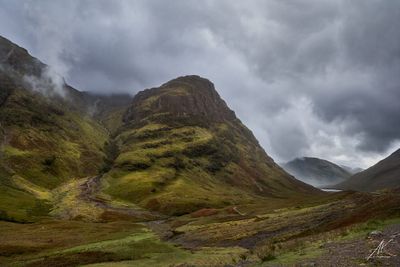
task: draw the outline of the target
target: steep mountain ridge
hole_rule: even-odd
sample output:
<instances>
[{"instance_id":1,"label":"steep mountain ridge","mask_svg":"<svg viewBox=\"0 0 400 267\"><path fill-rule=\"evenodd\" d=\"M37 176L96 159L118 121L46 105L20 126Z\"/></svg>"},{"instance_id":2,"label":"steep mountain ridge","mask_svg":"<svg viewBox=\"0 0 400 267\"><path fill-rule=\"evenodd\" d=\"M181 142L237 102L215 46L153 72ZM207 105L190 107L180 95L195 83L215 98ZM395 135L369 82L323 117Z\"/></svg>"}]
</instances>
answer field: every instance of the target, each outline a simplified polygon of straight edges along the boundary
<instances>
[{"instance_id":1,"label":"steep mountain ridge","mask_svg":"<svg viewBox=\"0 0 400 267\"><path fill-rule=\"evenodd\" d=\"M48 73L49 67L30 55L27 51L4 38L0 38L0 176L0 210L8 215L2 216L17 219L25 219L34 215L48 212L44 202L31 188L36 187L46 190L50 190L73 178L83 177L97 174L104 164L105 153L103 149L108 138L109 130L89 112L94 109L96 103L101 104L105 97L94 96L79 91L66 84L59 76L53 77L54 73ZM114 113L109 109L102 108L102 113L108 116ZM131 101L127 97L125 105ZM31 212L35 209L39 212Z\"/></svg>"},{"instance_id":2,"label":"steep mountain ridge","mask_svg":"<svg viewBox=\"0 0 400 267\"><path fill-rule=\"evenodd\" d=\"M252 133L240 121L220 97L211 82L201 77L192 75L177 78L158 87L139 92L134 98L131 106L124 115L124 125L115 139L119 152L107 177L108 186L106 192L118 198L136 203L147 208L173 214L185 213L204 207L218 207L239 202L250 202L259 197L289 197L293 195L317 192L317 190L293 178L280 168L265 152L260 146Z\"/></svg>"},{"instance_id":3,"label":"steep mountain ridge","mask_svg":"<svg viewBox=\"0 0 400 267\"><path fill-rule=\"evenodd\" d=\"M1 69L10 69L18 73L23 74L29 75L40 76L42 72L46 65L30 55L27 50L13 43L4 37L0 36L0 63Z\"/></svg>"},{"instance_id":4,"label":"steep mountain ridge","mask_svg":"<svg viewBox=\"0 0 400 267\"><path fill-rule=\"evenodd\" d=\"M393 153L388 157L382 160L373 166L367 169L352 176L347 180L335 186L336 188L341 189L363 191L370 192L387 188L392 189L400 188L400 149Z\"/></svg>"},{"instance_id":5,"label":"steep mountain ridge","mask_svg":"<svg viewBox=\"0 0 400 267\"><path fill-rule=\"evenodd\" d=\"M345 180L351 176L350 172L335 164L329 161L317 158L309 157L305 157L301 158L297 158L281 166L290 173L300 180L318 187L336 184L340 182Z\"/></svg>"}]
</instances>

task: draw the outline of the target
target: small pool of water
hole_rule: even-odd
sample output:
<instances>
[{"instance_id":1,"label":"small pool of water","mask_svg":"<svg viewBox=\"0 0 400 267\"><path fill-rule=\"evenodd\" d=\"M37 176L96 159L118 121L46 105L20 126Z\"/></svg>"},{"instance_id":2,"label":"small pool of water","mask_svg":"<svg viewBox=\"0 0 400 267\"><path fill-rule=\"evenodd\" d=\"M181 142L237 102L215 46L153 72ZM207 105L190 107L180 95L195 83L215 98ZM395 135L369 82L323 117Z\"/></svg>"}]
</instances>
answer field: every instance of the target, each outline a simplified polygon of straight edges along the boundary
<instances>
[{"instance_id":1,"label":"small pool of water","mask_svg":"<svg viewBox=\"0 0 400 267\"><path fill-rule=\"evenodd\" d=\"M326 192L340 192L344 190L336 189L323 188L319 188L322 190Z\"/></svg>"}]
</instances>

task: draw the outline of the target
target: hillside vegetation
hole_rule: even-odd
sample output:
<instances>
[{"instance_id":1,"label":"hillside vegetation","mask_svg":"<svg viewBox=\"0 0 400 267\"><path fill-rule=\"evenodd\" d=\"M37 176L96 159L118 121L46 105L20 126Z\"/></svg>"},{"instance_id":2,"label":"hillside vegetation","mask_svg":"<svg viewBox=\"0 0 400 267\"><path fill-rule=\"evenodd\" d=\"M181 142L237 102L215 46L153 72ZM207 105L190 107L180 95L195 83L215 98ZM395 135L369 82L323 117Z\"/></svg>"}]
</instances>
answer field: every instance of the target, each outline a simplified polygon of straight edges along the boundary
<instances>
[{"instance_id":1,"label":"hillside vegetation","mask_svg":"<svg viewBox=\"0 0 400 267\"><path fill-rule=\"evenodd\" d=\"M0 166L1 170L0 189L2 191L0 205L2 216L11 219L19 219L28 220L31 215L45 214L43 199L27 188L36 186L45 190L54 189L72 178L76 178L96 175L103 166L105 156L104 147L109 137L109 130L99 121L94 119L89 111L94 108L94 104L97 100L95 96L86 95L62 83L62 92L56 92L52 77L46 75L48 67L28 54L26 50L19 47L4 39L0 39L0 58L2 63L0 70Z\"/></svg>"},{"instance_id":2,"label":"hillside vegetation","mask_svg":"<svg viewBox=\"0 0 400 267\"><path fill-rule=\"evenodd\" d=\"M57 267L82 266L291 266L299 261L312 267L307 261L317 259L326 262L326 257L344 247L341 242L363 242L367 233L373 230L392 231L386 228L398 224L400 215L400 190L386 190L374 194L354 192L326 193L296 179L281 168L267 155L250 130L246 128L221 98L210 81L198 76L179 77L158 87L141 91L134 97L127 95L98 95L79 91L69 86L47 66L31 56L26 50L0 37L0 266L52 266ZM376 240L368 241L356 259L349 253L333 266L352 266L356 263L368 264L364 254L375 247ZM393 262L391 258L372 262L379 266ZM395 169L396 155L392 164L386 174ZM324 246L329 243L336 251Z\"/></svg>"},{"instance_id":3,"label":"hillside vegetation","mask_svg":"<svg viewBox=\"0 0 400 267\"><path fill-rule=\"evenodd\" d=\"M256 202L261 198L287 198L319 191L296 180L276 165L260 146L250 130L245 127L220 97L211 82L198 76L180 77L159 87L142 91L131 100L129 96L99 96L81 92L69 86L47 66L29 55L27 51L5 39L1 39L0 54L2 65L0 72L0 83L2 88L0 114L1 136L1 165L5 170L1 183L7 196L11 185L27 194L36 201L46 201L36 192L45 192L49 194L74 179L100 175L98 194L116 201L126 201L147 209L167 214L182 214L206 207L222 207L235 204ZM15 213L14 209L4 206L3 214Z\"/></svg>"}]
</instances>

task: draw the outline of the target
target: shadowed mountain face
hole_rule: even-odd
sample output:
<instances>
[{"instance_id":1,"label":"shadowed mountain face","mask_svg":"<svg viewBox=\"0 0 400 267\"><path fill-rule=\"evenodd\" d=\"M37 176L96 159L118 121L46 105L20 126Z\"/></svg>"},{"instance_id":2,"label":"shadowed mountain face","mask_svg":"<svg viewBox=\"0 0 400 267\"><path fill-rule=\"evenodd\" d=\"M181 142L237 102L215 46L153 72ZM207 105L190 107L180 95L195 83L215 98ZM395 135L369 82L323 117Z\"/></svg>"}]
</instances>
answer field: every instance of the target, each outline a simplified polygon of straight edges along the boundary
<instances>
[{"instance_id":1,"label":"shadowed mountain face","mask_svg":"<svg viewBox=\"0 0 400 267\"><path fill-rule=\"evenodd\" d=\"M351 177L346 181L334 186L339 189L348 189L360 191L365 191L370 192L386 188L390 189L399 188L400 186L400 150L396 150L393 154L379 162L373 166Z\"/></svg>"},{"instance_id":2,"label":"shadowed mountain face","mask_svg":"<svg viewBox=\"0 0 400 267\"><path fill-rule=\"evenodd\" d=\"M314 186L319 187L336 184L340 182L345 180L351 176L351 173L343 168L331 162L317 158L305 157L295 159L283 165L284 169L302 181L310 184Z\"/></svg>"},{"instance_id":3,"label":"shadowed mountain face","mask_svg":"<svg viewBox=\"0 0 400 267\"><path fill-rule=\"evenodd\" d=\"M314 188L295 179L275 164L260 146L250 130L245 127L220 97L211 82L198 76L185 76L170 81L157 88L145 90L137 94L133 99L128 95L101 96L79 91L69 86L49 67L29 55L27 51L1 37L0 47L0 211L14 218L24 218L47 213L49 208L43 200L50 190L55 190L76 178L90 177L102 174L100 191L113 199L127 201L148 209L170 214L182 214L204 207L222 207L230 204L255 202L261 198L288 198L320 192Z\"/></svg>"}]
</instances>

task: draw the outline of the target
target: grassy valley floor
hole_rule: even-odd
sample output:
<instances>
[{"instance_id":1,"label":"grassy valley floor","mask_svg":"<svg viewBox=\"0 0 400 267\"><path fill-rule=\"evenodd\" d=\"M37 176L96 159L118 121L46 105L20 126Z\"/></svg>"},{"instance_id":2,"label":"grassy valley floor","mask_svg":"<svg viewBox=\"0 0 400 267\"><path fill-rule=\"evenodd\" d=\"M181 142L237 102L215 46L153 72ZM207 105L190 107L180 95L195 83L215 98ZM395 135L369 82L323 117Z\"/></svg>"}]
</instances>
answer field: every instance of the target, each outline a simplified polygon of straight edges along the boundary
<instances>
[{"instance_id":1,"label":"grassy valley floor","mask_svg":"<svg viewBox=\"0 0 400 267\"><path fill-rule=\"evenodd\" d=\"M348 192L332 193L307 199L265 199L257 203L233 206L220 209L202 209L192 213L179 216L167 216L144 210L134 205L110 198L98 189L99 184L96 176L71 181L51 191L42 192L53 207L49 217L43 217L35 223L20 223L0 221L0 266L7 266L325 266L333 264L343 266L355 266L359 265L376 266L398 262L399 257L395 255L394 247L387 246L388 254L386 258L373 258L369 261L365 260L382 239L390 237L400 228L400 195L396 192L384 192L372 194ZM382 236L368 236L371 231L382 231ZM398 239L390 246L396 246Z\"/></svg>"}]
</instances>

